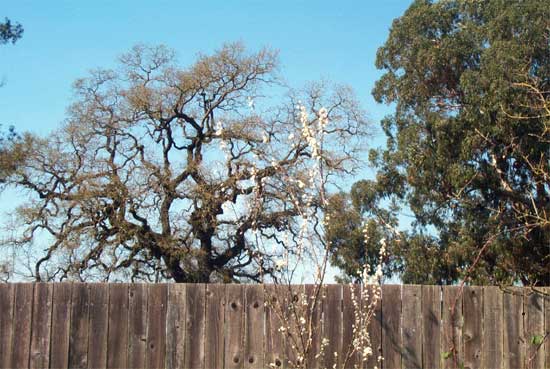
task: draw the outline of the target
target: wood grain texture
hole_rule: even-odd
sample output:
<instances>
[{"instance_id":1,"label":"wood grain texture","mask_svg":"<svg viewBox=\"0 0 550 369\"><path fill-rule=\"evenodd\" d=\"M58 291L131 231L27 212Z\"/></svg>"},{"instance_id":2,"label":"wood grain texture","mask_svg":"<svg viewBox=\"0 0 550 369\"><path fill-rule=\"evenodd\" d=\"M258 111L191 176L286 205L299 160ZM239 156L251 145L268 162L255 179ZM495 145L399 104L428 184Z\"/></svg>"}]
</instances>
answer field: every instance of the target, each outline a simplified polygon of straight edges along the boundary
<instances>
[{"instance_id":1,"label":"wood grain texture","mask_svg":"<svg viewBox=\"0 0 550 369\"><path fill-rule=\"evenodd\" d=\"M281 296L283 292L284 286L266 285L264 289L264 298L266 302L266 326L265 349L265 361L266 367L275 368L285 368L285 333L279 330L284 326L278 307L281 305ZM226 325L227 327L229 317L226 315ZM229 303L228 299L225 304Z\"/></svg>"},{"instance_id":2,"label":"wood grain texture","mask_svg":"<svg viewBox=\"0 0 550 369\"><path fill-rule=\"evenodd\" d=\"M325 348L324 366L331 369L335 364L339 366L341 359L341 355L335 357L335 353L340 355L342 351L342 330L343 326L342 317L342 285L330 284L325 286L326 292L326 296L323 302L323 339L328 340L328 344Z\"/></svg>"},{"instance_id":3,"label":"wood grain texture","mask_svg":"<svg viewBox=\"0 0 550 369\"><path fill-rule=\"evenodd\" d=\"M129 297L128 284L124 283L114 283L109 285L109 305L108 342L108 347L107 364L109 368L128 368L128 362L128 299Z\"/></svg>"},{"instance_id":4,"label":"wood grain texture","mask_svg":"<svg viewBox=\"0 0 550 369\"><path fill-rule=\"evenodd\" d=\"M32 320L32 329L31 346L29 368L48 368L50 355L50 341L52 310L53 284L37 283L34 289L34 296Z\"/></svg>"},{"instance_id":5,"label":"wood grain texture","mask_svg":"<svg viewBox=\"0 0 550 369\"><path fill-rule=\"evenodd\" d=\"M524 307L525 337L524 335L526 351L525 353L526 367L528 369L545 369L544 346L536 343L538 338L542 339L545 335L544 322L544 298L542 294L535 291L528 291L524 296Z\"/></svg>"},{"instance_id":6,"label":"wood grain texture","mask_svg":"<svg viewBox=\"0 0 550 369\"><path fill-rule=\"evenodd\" d=\"M225 285L218 285L208 284L206 287L206 311L205 332L205 362L204 368L223 368L224 362L224 340L225 304Z\"/></svg>"},{"instance_id":7,"label":"wood grain texture","mask_svg":"<svg viewBox=\"0 0 550 369\"><path fill-rule=\"evenodd\" d=\"M69 368L69 349L72 296L72 290L73 284L67 282L59 283L53 284L52 326L51 329L51 336L55 338L55 342L51 343L50 356L50 368Z\"/></svg>"},{"instance_id":8,"label":"wood grain texture","mask_svg":"<svg viewBox=\"0 0 550 369\"><path fill-rule=\"evenodd\" d=\"M146 368L155 369L165 368L166 338L166 313L167 307L168 285L164 283L159 284L153 284L148 286L148 302L147 325L147 340L146 363Z\"/></svg>"},{"instance_id":9,"label":"wood grain texture","mask_svg":"<svg viewBox=\"0 0 550 369\"><path fill-rule=\"evenodd\" d=\"M483 331L482 344L483 348L482 355L482 367L489 369L500 369L503 365L503 295L499 287L493 286L484 287L483 306Z\"/></svg>"},{"instance_id":10,"label":"wood grain texture","mask_svg":"<svg viewBox=\"0 0 550 369\"><path fill-rule=\"evenodd\" d=\"M401 333L401 285L382 285L382 348L384 359L384 368L389 369L401 369L401 350L402 346Z\"/></svg>"},{"instance_id":11,"label":"wood grain texture","mask_svg":"<svg viewBox=\"0 0 550 369\"><path fill-rule=\"evenodd\" d=\"M69 342L69 368L87 368L88 362L88 340L89 318L89 296L88 285L84 283L74 283L73 285L71 311L71 322Z\"/></svg>"},{"instance_id":12,"label":"wood grain texture","mask_svg":"<svg viewBox=\"0 0 550 369\"><path fill-rule=\"evenodd\" d=\"M353 328L355 321L355 309L361 310L360 291L360 285L342 285L342 321L343 325L342 330L342 349L341 353L343 362L342 363L345 368L352 368L360 363L358 354L355 350L353 342L354 335ZM353 300L358 304L354 305ZM354 299L352 299L352 291L353 293Z\"/></svg>"},{"instance_id":13,"label":"wood grain texture","mask_svg":"<svg viewBox=\"0 0 550 369\"><path fill-rule=\"evenodd\" d=\"M34 285L30 283L17 283L15 286L15 302L13 322L13 339L11 361L11 368L29 368L29 361L31 334L31 325L33 301L33 295Z\"/></svg>"},{"instance_id":14,"label":"wood grain texture","mask_svg":"<svg viewBox=\"0 0 550 369\"><path fill-rule=\"evenodd\" d=\"M544 304L545 318L545 340L543 346L544 352L543 356L545 357L545 368L550 368L550 287L541 288L543 295Z\"/></svg>"},{"instance_id":15,"label":"wood grain texture","mask_svg":"<svg viewBox=\"0 0 550 369\"><path fill-rule=\"evenodd\" d=\"M5 369L11 367L11 357L13 338L13 325L14 303L14 296L15 284L8 284L0 283L0 358L0 368Z\"/></svg>"},{"instance_id":16,"label":"wood grain texture","mask_svg":"<svg viewBox=\"0 0 550 369\"><path fill-rule=\"evenodd\" d=\"M441 340L442 368L459 368L463 361L462 320L463 322L462 307L462 302L463 292L459 286L444 286L442 290L443 309L442 310L442 338Z\"/></svg>"},{"instance_id":17,"label":"wood grain texture","mask_svg":"<svg viewBox=\"0 0 550 369\"><path fill-rule=\"evenodd\" d=\"M403 347L402 352L402 367L407 369L422 368L422 289L420 285L404 285L402 288L402 343Z\"/></svg>"},{"instance_id":18,"label":"wood grain texture","mask_svg":"<svg viewBox=\"0 0 550 369\"><path fill-rule=\"evenodd\" d=\"M320 361L317 355L319 354L320 350L322 335L322 308L321 287L312 284L304 285L304 293L308 301L307 315L311 326L311 342L309 351L307 357L307 361L311 368L315 368L320 367Z\"/></svg>"},{"instance_id":19,"label":"wood grain texture","mask_svg":"<svg viewBox=\"0 0 550 369\"><path fill-rule=\"evenodd\" d=\"M147 337L148 303L148 285L140 283L138 284L130 284L128 287L128 334L127 365L131 368L146 368Z\"/></svg>"},{"instance_id":20,"label":"wood grain texture","mask_svg":"<svg viewBox=\"0 0 550 369\"><path fill-rule=\"evenodd\" d=\"M89 291L89 318L88 341L88 368L105 368L107 365L107 350L108 350L106 337L108 336L108 321L109 299L109 285L104 283L94 283L88 285Z\"/></svg>"},{"instance_id":21,"label":"wood grain texture","mask_svg":"<svg viewBox=\"0 0 550 369\"><path fill-rule=\"evenodd\" d=\"M185 342L186 347L185 352L185 368L194 369L202 368L204 364L205 354L205 345L204 341L205 325L205 301L206 284L188 284L186 290L186 309L187 315L186 319Z\"/></svg>"},{"instance_id":22,"label":"wood grain texture","mask_svg":"<svg viewBox=\"0 0 550 369\"><path fill-rule=\"evenodd\" d=\"M180 368L184 367L185 349L186 305L186 285L177 283L168 285L168 299L166 323L167 324L166 339L166 368Z\"/></svg>"},{"instance_id":23,"label":"wood grain texture","mask_svg":"<svg viewBox=\"0 0 550 369\"><path fill-rule=\"evenodd\" d=\"M424 368L430 368L437 369L441 368L441 353L440 349L441 345L441 286L422 286L422 314L423 336L422 334L423 354L422 360Z\"/></svg>"},{"instance_id":24,"label":"wood grain texture","mask_svg":"<svg viewBox=\"0 0 550 369\"><path fill-rule=\"evenodd\" d=\"M524 356L523 349L523 332L524 328L523 313L523 297L522 291L518 288L511 288L507 288L503 296L503 356L503 368L508 369L522 368Z\"/></svg>"},{"instance_id":25,"label":"wood grain texture","mask_svg":"<svg viewBox=\"0 0 550 369\"><path fill-rule=\"evenodd\" d=\"M262 285L250 285L245 290L245 320L244 367L247 369L260 369L264 367L264 321L265 317L264 308L264 294Z\"/></svg>"},{"instance_id":26,"label":"wood grain texture","mask_svg":"<svg viewBox=\"0 0 550 369\"><path fill-rule=\"evenodd\" d=\"M244 338L244 289L243 285L226 285L226 302L225 321L226 321L224 367L228 369L232 368L237 369L244 367L244 352L243 348Z\"/></svg>"},{"instance_id":27,"label":"wood grain texture","mask_svg":"<svg viewBox=\"0 0 550 369\"><path fill-rule=\"evenodd\" d=\"M464 325L463 329L464 361L464 369L471 369L478 368L481 366L483 347L483 342L482 338L483 330L483 287L464 287L463 298L463 309Z\"/></svg>"},{"instance_id":28,"label":"wood grain texture","mask_svg":"<svg viewBox=\"0 0 550 369\"><path fill-rule=\"evenodd\" d=\"M369 323L368 331L370 336L373 353L366 362L366 368L382 367L382 363L378 359L383 357L382 340L382 297L383 291L380 285L368 285L364 287L362 294L366 294L365 298L361 298L368 307L367 308L372 310L374 315L373 315ZM377 293L380 296L376 297Z\"/></svg>"}]
</instances>

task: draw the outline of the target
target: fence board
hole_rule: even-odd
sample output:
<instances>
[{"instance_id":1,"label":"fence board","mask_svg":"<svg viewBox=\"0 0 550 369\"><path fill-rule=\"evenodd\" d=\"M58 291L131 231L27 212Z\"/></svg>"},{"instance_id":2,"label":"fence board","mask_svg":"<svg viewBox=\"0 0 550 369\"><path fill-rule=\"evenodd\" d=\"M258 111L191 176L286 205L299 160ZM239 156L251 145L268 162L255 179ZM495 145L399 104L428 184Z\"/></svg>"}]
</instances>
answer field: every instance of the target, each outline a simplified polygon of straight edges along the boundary
<instances>
[{"instance_id":1,"label":"fence board","mask_svg":"<svg viewBox=\"0 0 550 369\"><path fill-rule=\"evenodd\" d=\"M245 369L263 368L264 364L264 321L265 317L264 310L264 299L263 286L259 285L252 285L245 288L245 315L246 319L245 340L244 364Z\"/></svg>"},{"instance_id":2,"label":"fence board","mask_svg":"<svg viewBox=\"0 0 550 369\"><path fill-rule=\"evenodd\" d=\"M73 284L65 282L63 283L58 283L53 285L52 325L51 332L52 337L55 337L55 344L51 344L50 355L50 368L68 368L69 362L69 346L70 332L71 310L72 290Z\"/></svg>"},{"instance_id":3,"label":"fence board","mask_svg":"<svg viewBox=\"0 0 550 369\"><path fill-rule=\"evenodd\" d=\"M244 327L244 289L243 285L228 285L226 288L226 310L225 315L226 319L224 367L228 369L233 368L244 368L243 357Z\"/></svg>"},{"instance_id":4,"label":"fence board","mask_svg":"<svg viewBox=\"0 0 550 369\"><path fill-rule=\"evenodd\" d=\"M422 361L425 368L430 368L437 369L441 368L441 353L440 349L441 345L440 341L441 327L441 287L437 286L422 286L422 323L423 329L422 342L423 346L422 351Z\"/></svg>"},{"instance_id":5,"label":"fence board","mask_svg":"<svg viewBox=\"0 0 550 369\"><path fill-rule=\"evenodd\" d=\"M342 331L342 350L341 354L344 361L345 367L352 368L357 364L359 364L358 352L354 352L353 341L354 335L353 330L353 326L355 322L355 309L361 309L359 297L360 291L359 285L342 285L342 320L343 324ZM352 297L352 292L354 297L356 305L354 305Z\"/></svg>"},{"instance_id":6,"label":"fence board","mask_svg":"<svg viewBox=\"0 0 550 369\"><path fill-rule=\"evenodd\" d=\"M464 356L464 368L467 369L479 368L481 364L481 355L484 350L482 344L483 315L481 314L483 305L483 288L479 287L465 287L463 293L463 313L464 321L463 334Z\"/></svg>"},{"instance_id":7,"label":"fence board","mask_svg":"<svg viewBox=\"0 0 550 369\"><path fill-rule=\"evenodd\" d=\"M30 341L31 335L32 303L33 305L33 284L27 283L19 283L15 285L15 301L13 337L11 368L28 368L29 364Z\"/></svg>"},{"instance_id":8,"label":"fence board","mask_svg":"<svg viewBox=\"0 0 550 369\"><path fill-rule=\"evenodd\" d=\"M503 367L507 369L514 369L521 368L523 360L522 348L523 315L523 300L521 290L517 288L510 288L503 294L503 319L504 323L503 340L504 360Z\"/></svg>"},{"instance_id":9,"label":"fence board","mask_svg":"<svg viewBox=\"0 0 550 369\"><path fill-rule=\"evenodd\" d=\"M483 332L482 343L483 347L482 356L482 367L489 369L498 369L502 368L503 358L503 295L499 288L495 286L484 287L483 308Z\"/></svg>"},{"instance_id":10,"label":"fence board","mask_svg":"<svg viewBox=\"0 0 550 369\"><path fill-rule=\"evenodd\" d=\"M401 349L402 345L401 338L401 289L401 285L382 285L382 348L384 359L384 369L397 369L401 368Z\"/></svg>"},{"instance_id":11,"label":"fence board","mask_svg":"<svg viewBox=\"0 0 550 369\"><path fill-rule=\"evenodd\" d=\"M369 357L366 363L366 368L383 367L379 360L379 357L383 357L382 342L382 303L381 298L383 291L381 287L376 285L370 285L364 287L363 293L368 294L368 298L363 299L373 311L374 315L369 324L368 330L371 340L371 344L373 352L372 356ZM376 297L377 293L380 296Z\"/></svg>"},{"instance_id":12,"label":"fence board","mask_svg":"<svg viewBox=\"0 0 550 369\"><path fill-rule=\"evenodd\" d=\"M304 297L308 300L309 304L306 310L307 319L308 319L311 326L311 343L307 357L307 361L310 367L319 367L320 363L319 358L317 356L320 351L320 347L322 334L321 330L322 328L322 292L320 287L318 286L310 284L304 286Z\"/></svg>"},{"instance_id":13,"label":"fence board","mask_svg":"<svg viewBox=\"0 0 550 369\"><path fill-rule=\"evenodd\" d=\"M524 310L526 314L526 327L525 331L526 335L525 339L526 351L525 356L527 369L542 369L545 367L544 360L544 345L538 344L536 341L543 338L545 334L544 329L544 303L542 294L534 291L527 293L524 298Z\"/></svg>"},{"instance_id":14,"label":"fence board","mask_svg":"<svg viewBox=\"0 0 550 369\"><path fill-rule=\"evenodd\" d=\"M73 286L71 312L71 322L69 344L69 368L87 368L88 331L89 315L89 293L87 284L83 283L75 283Z\"/></svg>"},{"instance_id":15,"label":"fence board","mask_svg":"<svg viewBox=\"0 0 550 369\"><path fill-rule=\"evenodd\" d=\"M128 338L127 363L130 368L146 368L147 337L148 296L148 285L139 283L141 284L131 284L128 288Z\"/></svg>"},{"instance_id":16,"label":"fence board","mask_svg":"<svg viewBox=\"0 0 550 369\"><path fill-rule=\"evenodd\" d=\"M50 346L51 314L53 291L53 284L37 283L34 289L34 296L32 320L32 328L30 359L29 368L49 368Z\"/></svg>"},{"instance_id":17,"label":"fence board","mask_svg":"<svg viewBox=\"0 0 550 369\"><path fill-rule=\"evenodd\" d=\"M445 286L442 291L443 310L442 311L442 345L441 350L443 363L442 368L458 368L463 361L462 326L462 292L460 287L456 286Z\"/></svg>"},{"instance_id":18,"label":"fence board","mask_svg":"<svg viewBox=\"0 0 550 369\"><path fill-rule=\"evenodd\" d=\"M186 313L187 311L185 338L185 368L194 369L202 368L204 364L204 351L205 309L205 284L196 284L194 285L187 285L186 292L186 298L187 304Z\"/></svg>"},{"instance_id":19,"label":"fence board","mask_svg":"<svg viewBox=\"0 0 550 369\"><path fill-rule=\"evenodd\" d=\"M550 368L550 287L545 287L547 288L542 288L544 300L545 320L545 335L544 350L545 364L545 368Z\"/></svg>"},{"instance_id":20,"label":"fence board","mask_svg":"<svg viewBox=\"0 0 550 369\"><path fill-rule=\"evenodd\" d=\"M128 347L128 296L129 298L128 284L122 283L117 283L109 285L109 299L108 348L107 360L109 368L128 368L128 363L127 351Z\"/></svg>"},{"instance_id":21,"label":"fence board","mask_svg":"<svg viewBox=\"0 0 550 369\"><path fill-rule=\"evenodd\" d=\"M167 320L166 343L166 364L167 368L180 368L184 367L185 349L186 305L186 296L185 298L186 284L170 284L168 288Z\"/></svg>"},{"instance_id":22,"label":"fence board","mask_svg":"<svg viewBox=\"0 0 550 369\"><path fill-rule=\"evenodd\" d=\"M161 368L165 368L166 338L166 318L168 285L162 284L149 285L148 292L147 336L146 367L152 369Z\"/></svg>"},{"instance_id":23,"label":"fence board","mask_svg":"<svg viewBox=\"0 0 550 369\"><path fill-rule=\"evenodd\" d=\"M330 284L325 286L326 290L326 296L323 302L323 339L327 339L328 343L325 349L324 363L326 368L332 368L335 363L338 365L341 360L340 356L335 356L335 353L340 354L342 350L342 286L340 285Z\"/></svg>"},{"instance_id":24,"label":"fence board","mask_svg":"<svg viewBox=\"0 0 550 369\"><path fill-rule=\"evenodd\" d=\"M105 368L107 364L107 342L106 338L108 334L108 319L109 297L109 288L108 284L103 283L99 284L89 284L89 318L88 341L88 368Z\"/></svg>"},{"instance_id":25,"label":"fence board","mask_svg":"<svg viewBox=\"0 0 550 369\"><path fill-rule=\"evenodd\" d=\"M407 369L422 368L422 305L421 301L422 295L422 289L420 285L407 285L402 287L402 343L403 347L402 354L402 367Z\"/></svg>"},{"instance_id":26,"label":"fence board","mask_svg":"<svg viewBox=\"0 0 550 369\"><path fill-rule=\"evenodd\" d=\"M205 369L212 368L223 368L224 362L224 325L225 303L225 285L215 285L209 284L206 288L206 309L205 336Z\"/></svg>"},{"instance_id":27,"label":"fence board","mask_svg":"<svg viewBox=\"0 0 550 369\"><path fill-rule=\"evenodd\" d=\"M0 368L9 368L11 365L11 358L13 334L14 295L14 284L8 284L0 283L0 358Z\"/></svg>"},{"instance_id":28,"label":"fence board","mask_svg":"<svg viewBox=\"0 0 550 369\"><path fill-rule=\"evenodd\" d=\"M281 296L280 296L285 286L267 285L264 290L264 297L267 302L266 311L266 333L265 360L266 366L277 368L284 368L285 366L284 352L285 344L285 334L279 331L283 326L283 322L280 315L281 312L277 308L280 304ZM229 318L226 315L226 320Z\"/></svg>"}]
</instances>

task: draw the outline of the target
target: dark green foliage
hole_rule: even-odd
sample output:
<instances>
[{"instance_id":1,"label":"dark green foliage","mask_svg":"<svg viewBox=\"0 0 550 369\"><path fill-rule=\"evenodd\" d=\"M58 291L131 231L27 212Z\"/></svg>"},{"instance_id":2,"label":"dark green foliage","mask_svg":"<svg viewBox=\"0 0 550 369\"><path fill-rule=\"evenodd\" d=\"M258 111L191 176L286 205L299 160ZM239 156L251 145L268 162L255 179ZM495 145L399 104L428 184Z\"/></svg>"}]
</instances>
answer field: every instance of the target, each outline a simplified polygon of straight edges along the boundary
<instances>
[{"instance_id":1,"label":"dark green foliage","mask_svg":"<svg viewBox=\"0 0 550 369\"><path fill-rule=\"evenodd\" d=\"M0 24L0 44L6 44L11 42L13 44L22 37L23 31L23 27L18 23L12 24L8 18L5 18L4 22Z\"/></svg>"},{"instance_id":2,"label":"dark green foliage","mask_svg":"<svg viewBox=\"0 0 550 369\"><path fill-rule=\"evenodd\" d=\"M345 211L358 212L367 219L376 219L382 205L393 204L393 210L388 212L396 219L400 207L410 209L414 215L413 229L402 234L399 242L389 243L394 271L401 272L404 282L427 283L448 283L463 278L467 269L472 282L485 284L521 282L540 286L550 283L550 5L547 0L429 1L414 1L403 16L393 22L388 40L378 51L376 65L385 72L375 85L373 95L378 102L395 105L395 112L381 123L387 138L387 148L371 153L371 161L379 171L375 182L362 182L368 195ZM336 244L342 259L357 253L363 246L355 237L342 236ZM335 261L349 275L347 265L356 259L352 258ZM381 232L379 226L372 227L373 239ZM482 257L475 263L478 253ZM360 215L355 215L358 224Z\"/></svg>"}]
</instances>

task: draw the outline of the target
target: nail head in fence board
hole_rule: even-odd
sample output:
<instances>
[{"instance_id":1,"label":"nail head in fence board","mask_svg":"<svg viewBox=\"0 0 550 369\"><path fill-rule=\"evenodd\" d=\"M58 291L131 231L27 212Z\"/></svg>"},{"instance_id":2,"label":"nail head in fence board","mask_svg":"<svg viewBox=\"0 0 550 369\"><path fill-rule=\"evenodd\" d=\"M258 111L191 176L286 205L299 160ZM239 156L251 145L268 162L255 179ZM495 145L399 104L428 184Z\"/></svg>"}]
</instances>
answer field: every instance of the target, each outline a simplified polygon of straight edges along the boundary
<instances>
[{"instance_id":1,"label":"nail head in fence board","mask_svg":"<svg viewBox=\"0 0 550 369\"><path fill-rule=\"evenodd\" d=\"M365 290L363 293L369 293L369 298L365 301L370 305L374 303L375 295L377 293L377 289L380 287L378 301L374 307L374 315L370 323L368 330L370 336L373 353L368 359L366 363L366 368L382 367L382 365L378 359L378 357L383 356L382 343L382 298L383 292L381 286L375 285L365 285Z\"/></svg>"},{"instance_id":2,"label":"nail head in fence board","mask_svg":"<svg viewBox=\"0 0 550 369\"><path fill-rule=\"evenodd\" d=\"M180 368L184 367L185 349L186 305L185 295L186 285L181 283L173 283L168 286L167 324L166 339L166 368Z\"/></svg>"},{"instance_id":3,"label":"nail head in fence board","mask_svg":"<svg viewBox=\"0 0 550 369\"><path fill-rule=\"evenodd\" d=\"M423 345L422 354L423 352L422 363L425 368L430 368L437 369L441 368L441 353L440 349L441 331L441 286L432 286L422 285L422 318L423 332L422 341Z\"/></svg>"},{"instance_id":4,"label":"nail head in fence board","mask_svg":"<svg viewBox=\"0 0 550 369\"><path fill-rule=\"evenodd\" d=\"M263 285L247 285L245 289L246 317L245 341L244 366L246 369L264 368L264 321L265 317L264 310L264 300Z\"/></svg>"},{"instance_id":5,"label":"nail head in fence board","mask_svg":"<svg viewBox=\"0 0 550 369\"><path fill-rule=\"evenodd\" d=\"M107 342L106 338L108 334L108 319L109 297L109 286L105 283L92 283L88 285L89 301L89 315L88 350L88 368L105 368L107 364Z\"/></svg>"},{"instance_id":6,"label":"nail head in fence board","mask_svg":"<svg viewBox=\"0 0 550 369\"><path fill-rule=\"evenodd\" d=\"M55 283L53 286L52 324L51 335L56 340L52 342L50 352L50 368L68 368L70 328L71 315L72 283L66 282L61 283Z\"/></svg>"},{"instance_id":7,"label":"nail head in fence board","mask_svg":"<svg viewBox=\"0 0 550 369\"><path fill-rule=\"evenodd\" d=\"M464 356L464 368L467 369L479 368L481 364L481 356L483 351L482 340L482 334L483 324L482 320L483 316L483 287L468 287L464 287L463 300L463 313L464 321L463 334Z\"/></svg>"},{"instance_id":8,"label":"nail head in fence board","mask_svg":"<svg viewBox=\"0 0 550 369\"><path fill-rule=\"evenodd\" d=\"M325 348L325 367L332 368L335 363L339 366L341 360L341 356L335 357L334 352L341 354L342 350L342 286L337 284L330 284L325 286L326 290L326 297L323 302L323 337L329 340L328 344Z\"/></svg>"},{"instance_id":9,"label":"nail head in fence board","mask_svg":"<svg viewBox=\"0 0 550 369\"><path fill-rule=\"evenodd\" d=\"M443 308L442 315L441 351L443 368L455 368L463 362L462 325L462 301L461 288L458 286L443 286L442 291ZM456 357L449 356L446 360L443 356L446 353L450 353L454 346ZM453 305L454 307L454 314L453 311Z\"/></svg>"},{"instance_id":10,"label":"nail head in fence board","mask_svg":"<svg viewBox=\"0 0 550 369\"><path fill-rule=\"evenodd\" d=\"M383 367L386 369L397 369L401 368L401 349L402 345L400 332L401 328L401 285L382 285L382 349L384 358Z\"/></svg>"},{"instance_id":11,"label":"nail head in fence board","mask_svg":"<svg viewBox=\"0 0 550 369\"><path fill-rule=\"evenodd\" d=\"M205 369L212 368L223 368L224 360L223 361L224 345L224 325L225 303L225 285L221 284L208 284L206 287L206 309L205 336Z\"/></svg>"},{"instance_id":12,"label":"nail head in fence board","mask_svg":"<svg viewBox=\"0 0 550 369\"><path fill-rule=\"evenodd\" d=\"M71 314L71 321L69 345L69 368L87 368L87 361L89 318L89 296L88 285L84 283L73 283Z\"/></svg>"},{"instance_id":13,"label":"nail head in fence board","mask_svg":"<svg viewBox=\"0 0 550 369\"><path fill-rule=\"evenodd\" d=\"M300 296L304 290L302 285L283 285L282 294L279 299L282 303L281 310L284 315L283 315L289 324L290 329L286 331L285 342L285 349L284 353L285 359L285 367L290 368L296 366L292 363L297 363L297 355L300 351L299 345L297 328L299 327L296 320L296 314L294 308L300 306L298 303Z\"/></svg>"},{"instance_id":14,"label":"nail head in fence board","mask_svg":"<svg viewBox=\"0 0 550 369\"><path fill-rule=\"evenodd\" d=\"M355 366L360 364L358 352L353 352L353 325L355 321L355 311L352 296L352 290L356 300L358 309L361 309L360 292L360 286L356 284L351 285L347 284L342 286L342 317L343 326L342 331L342 354L343 366L346 368L354 368ZM350 358L347 358L348 354Z\"/></svg>"},{"instance_id":15,"label":"nail head in fence board","mask_svg":"<svg viewBox=\"0 0 550 369\"><path fill-rule=\"evenodd\" d=\"M244 296L243 285L226 285L226 307L225 320L226 324L225 339L225 363L224 367L228 369L235 368L244 368L243 352L244 332Z\"/></svg>"},{"instance_id":16,"label":"nail head in fence board","mask_svg":"<svg viewBox=\"0 0 550 369\"><path fill-rule=\"evenodd\" d=\"M540 345L536 344L534 337L544 338L544 301L542 294L535 289L532 291L527 290L524 299L524 304L526 315L526 335L525 339L527 368L537 369L541 369L545 368L544 360L544 345Z\"/></svg>"},{"instance_id":17,"label":"nail head in fence board","mask_svg":"<svg viewBox=\"0 0 550 369\"><path fill-rule=\"evenodd\" d=\"M13 284L8 284L0 283L0 358L0 368L9 368L11 365L10 361L11 357L13 332L14 286Z\"/></svg>"},{"instance_id":18,"label":"nail head in fence board","mask_svg":"<svg viewBox=\"0 0 550 369\"><path fill-rule=\"evenodd\" d=\"M191 369L201 368L204 364L204 348L205 304L205 284L188 284L186 287L186 318L185 341L185 350L184 367Z\"/></svg>"},{"instance_id":19,"label":"nail head in fence board","mask_svg":"<svg viewBox=\"0 0 550 369\"><path fill-rule=\"evenodd\" d=\"M495 286L484 286L483 309L483 314L482 363L482 367L488 369L502 369L503 349L503 295L499 288Z\"/></svg>"},{"instance_id":20,"label":"nail head in fence board","mask_svg":"<svg viewBox=\"0 0 550 369\"><path fill-rule=\"evenodd\" d=\"M514 369L521 368L523 364L522 345L523 319L523 298L521 289L510 287L505 290L503 297L503 311L504 333L503 345L504 355L504 363L503 367L507 369Z\"/></svg>"},{"instance_id":21,"label":"nail head in fence board","mask_svg":"<svg viewBox=\"0 0 550 369\"><path fill-rule=\"evenodd\" d=\"M402 343L403 347L402 356L402 367L407 369L422 368L422 287L419 285L404 285L402 288Z\"/></svg>"},{"instance_id":22,"label":"nail head in fence board","mask_svg":"<svg viewBox=\"0 0 550 369\"><path fill-rule=\"evenodd\" d=\"M146 368L147 335L148 297L148 285L143 283L133 283L128 286L128 356L127 363L129 368Z\"/></svg>"},{"instance_id":23,"label":"nail head in fence board","mask_svg":"<svg viewBox=\"0 0 550 369\"><path fill-rule=\"evenodd\" d=\"M53 291L53 284L37 283L34 288L34 298L32 320L32 332L30 358L29 368L49 368L50 346L51 314Z\"/></svg>"},{"instance_id":24,"label":"nail head in fence board","mask_svg":"<svg viewBox=\"0 0 550 369\"><path fill-rule=\"evenodd\" d=\"M166 338L166 317L168 285L165 283L153 284L148 285L147 343L146 360L146 367L151 369L156 368L165 368Z\"/></svg>"},{"instance_id":25,"label":"nail head in fence board","mask_svg":"<svg viewBox=\"0 0 550 369\"><path fill-rule=\"evenodd\" d=\"M108 353L107 364L109 368L128 368L127 356L128 342L128 284L124 283L113 283L109 285L109 311L108 346Z\"/></svg>"},{"instance_id":26,"label":"nail head in fence board","mask_svg":"<svg viewBox=\"0 0 550 369\"><path fill-rule=\"evenodd\" d=\"M280 317L276 307L280 305L281 294L284 287L276 285L266 285L264 289L264 298L267 304L265 312L266 312L266 329L265 352L265 361L266 367L283 368L285 367L284 349L285 347L285 335L278 330L284 325ZM228 317L226 315L226 326Z\"/></svg>"}]
</instances>

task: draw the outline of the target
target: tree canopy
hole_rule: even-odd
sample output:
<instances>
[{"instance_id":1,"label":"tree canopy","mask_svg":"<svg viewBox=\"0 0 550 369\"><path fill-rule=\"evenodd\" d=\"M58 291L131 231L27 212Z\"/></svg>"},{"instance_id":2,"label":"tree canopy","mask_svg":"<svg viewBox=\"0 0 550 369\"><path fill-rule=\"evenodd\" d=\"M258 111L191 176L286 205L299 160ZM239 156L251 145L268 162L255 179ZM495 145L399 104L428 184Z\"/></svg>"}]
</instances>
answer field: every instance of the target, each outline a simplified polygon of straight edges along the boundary
<instances>
[{"instance_id":1,"label":"tree canopy","mask_svg":"<svg viewBox=\"0 0 550 369\"><path fill-rule=\"evenodd\" d=\"M0 22L0 44L5 44L10 43L15 44L17 40L21 38L24 30L21 24L17 23L12 23L10 19L5 18L4 22Z\"/></svg>"},{"instance_id":2,"label":"tree canopy","mask_svg":"<svg viewBox=\"0 0 550 369\"><path fill-rule=\"evenodd\" d=\"M357 183L340 210L340 222L335 221L329 234L336 246L335 263L349 276L354 275L353 262L363 255L374 255L375 243L365 246L354 232L342 232L350 224L379 220L369 228L367 236L375 240L386 237L392 257L391 269L402 276L404 282L425 283L449 283L467 277L475 283L510 283L519 281L528 285L547 284L550 278L550 8L546 0L508 1L504 0L470 1L455 0L438 1L416 0L402 16L394 20L388 40L377 52L376 66L384 72L372 91L376 101L394 106L394 113L383 120L382 127L387 139L387 148L371 151L370 159L377 169L376 180ZM412 214L413 223L410 230L397 235L382 223L397 223L403 212Z\"/></svg>"},{"instance_id":3,"label":"tree canopy","mask_svg":"<svg viewBox=\"0 0 550 369\"><path fill-rule=\"evenodd\" d=\"M36 280L86 279L173 280L179 282L256 280L275 271L277 258L294 251L300 235L300 223L295 219L306 207L314 217L321 205L318 188L306 183L316 162L323 163L322 177L328 181L355 170L359 151L364 143L367 120L349 87L314 83L301 90L288 91L280 101L274 93L282 88L277 79L277 54L267 48L250 54L239 44L228 44L211 55L199 55L197 61L189 67L178 67L173 51L164 47L137 46L122 56L118 67L112 70L98 69L74 84L75 100L62 127L46 138L25 136L27 152L6 183L27 191L30 200L16 210L17 232L4 240L5 244L26 252L31 262L29 272ZM308 142L316 139L323 149L317 153Z\"/></svg>"}]
</instances>

